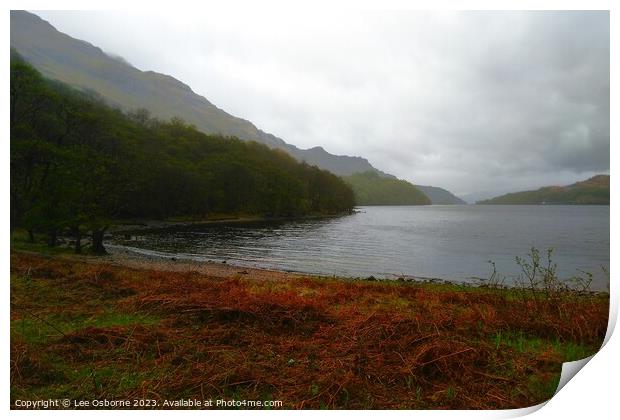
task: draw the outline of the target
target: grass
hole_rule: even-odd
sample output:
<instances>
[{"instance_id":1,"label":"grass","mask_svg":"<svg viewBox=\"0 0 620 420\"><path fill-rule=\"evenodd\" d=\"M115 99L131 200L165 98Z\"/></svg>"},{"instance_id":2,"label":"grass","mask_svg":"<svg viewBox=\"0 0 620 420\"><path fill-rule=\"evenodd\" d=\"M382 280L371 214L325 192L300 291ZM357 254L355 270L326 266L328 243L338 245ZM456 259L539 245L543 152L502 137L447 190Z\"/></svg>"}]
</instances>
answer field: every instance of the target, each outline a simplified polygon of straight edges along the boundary
<instances>
[{"instance_id":1,"label":"grass","mask_svg":"<svg viewBox=\"0 0 620 420\"><path fill-rule=\"evenodd\" d=\"M41 242L30 243L25 240L12 240L11 245L12 249L16 251L23 251L34 252L39 253L45 255L69 255L74 253L73 249L66 247L62 246L50 247L46 244Z\"/></svg>"},{"instance_id":2,"label":"grass","mask_svg":"<svg viewBox=\"0 0 620 420\"><path fill-rule=\"evenodd\" d=\"M347 279L303 277L291 281L261 280L238 276L222 278L187 272L140 270L112 265L97 258L39 254L13 250L11 256L11 400L59 398L82 399L210 399L282 400L284 408L412 409L477 409L526 407L546 400L554 394L563 362L589 356L598 350L606 332L609 300L607 295L555 295L553 302L515 298L512 290L420 283L353 281Z\"/></svg>"},{"instance_id":3,"label":"grass","mask_svg":"<svg viewBox=\"0 0 620 420\"><path fill-rule=\"evenodd\" d=\"M509 348L521 353L525 353L538 354L546 350L552 349L555 353L560 354L564 362L580 360L593 354L590 347L571 342L563 342L559 340L546 340L536 337L526 337L523 332L516 333L498 331L492 339L496 349L503 347Z\"/></svg>"}]
</instances>

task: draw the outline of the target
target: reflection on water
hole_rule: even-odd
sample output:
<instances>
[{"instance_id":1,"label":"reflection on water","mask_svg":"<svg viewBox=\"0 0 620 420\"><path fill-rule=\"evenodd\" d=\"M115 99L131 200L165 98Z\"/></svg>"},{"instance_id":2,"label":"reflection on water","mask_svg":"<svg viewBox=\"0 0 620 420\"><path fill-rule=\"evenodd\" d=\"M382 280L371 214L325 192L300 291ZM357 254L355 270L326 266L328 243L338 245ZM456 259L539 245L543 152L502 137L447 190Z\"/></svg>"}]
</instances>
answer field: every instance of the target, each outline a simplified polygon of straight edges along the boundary
<instances>
[{"instance_id":1,"label":"reflection on water","mask_svg":"<svg viewBox=\"0 0 620 420\"><path fill-rule=\"evenodd\" d=\"M519 272L514 256L524 256L533 245L540 249L553 248L560 276L567 277L574 275L578 269L592 272L595 276L594 288L605 289L607 280L600 267L609 267L609 206L475 206L407 206L361 207L359 213L331 219L278 222L258 222L238 224L199 225L139 232L129 240L114 238L113 243L172 256L202 260L226 261L231 264L332 275L389 277L403 275L465 281L489 275L489 260L493 260L502 274L514 276Z\"/></svg>"}]
</instances>

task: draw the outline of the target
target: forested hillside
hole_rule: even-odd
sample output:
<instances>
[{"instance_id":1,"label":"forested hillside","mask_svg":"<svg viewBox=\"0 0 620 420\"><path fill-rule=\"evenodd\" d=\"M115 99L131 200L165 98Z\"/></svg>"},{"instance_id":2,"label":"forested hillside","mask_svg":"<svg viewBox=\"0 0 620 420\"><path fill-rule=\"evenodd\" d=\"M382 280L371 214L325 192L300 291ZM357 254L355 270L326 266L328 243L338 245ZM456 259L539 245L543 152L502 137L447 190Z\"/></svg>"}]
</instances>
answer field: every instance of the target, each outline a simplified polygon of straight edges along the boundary
<instances>
[{"instance_id":1,"label":"forested hillside","mask_svg":"<svg viewBox=\"0 0 620 420\"><path fill-rule=\"evenodd\" d=\"M381 176L375 172L369 171L368 172L358 173L342 178L353 188L357 205L424 205L431 204L430 199L421 191L409 182L394 178Z\"/></svg>"},{"instance_id":2,"label":"forested hillside","mask_svg":"<svg viewBox=\"0 0 620 420\"><path fill-rule=\"evenodd\" d=\"M608 204L610 203L610 179L609 175L597 175L587 180L566 186L556 186L544 187L537 190L517 192L507 194L487 200L477 202L477 204Z\"/></svg>"},{"instance_id":3,"label":"forested hillside","mask_svg":"<svg viewBox=\"0 0 620 420\"><path fill-rule=\"evenodd\" d=\"M44 233L53 246L59 233L70 232L78 239L84 234L92 235L94 251L102 252L103 233L112 221L122 218L167 218L175 216L205 217L211 213L236 213L286 217L313 214L331 214L350 211L354 204L353 191L341 179L327 171L298 162L287 154L256 143L203 133L178 118L166 121L151 118L148 112L140 110L127 114L108 106L102 101L57 82L44 79L38 71L12 51L11 62L10 117L11 129L11 226L24 228L32 234Z\"/></svg>"}]
</instances>

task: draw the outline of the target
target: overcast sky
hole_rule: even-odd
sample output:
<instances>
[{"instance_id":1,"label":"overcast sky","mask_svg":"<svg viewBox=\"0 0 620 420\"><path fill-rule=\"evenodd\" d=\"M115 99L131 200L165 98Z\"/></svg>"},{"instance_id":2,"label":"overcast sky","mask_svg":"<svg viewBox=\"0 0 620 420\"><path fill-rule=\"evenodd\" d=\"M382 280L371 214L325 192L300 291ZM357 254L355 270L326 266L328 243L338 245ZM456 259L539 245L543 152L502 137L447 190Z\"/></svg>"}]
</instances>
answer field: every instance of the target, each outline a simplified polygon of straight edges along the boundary
<instances>
[{"instance_id":1,"label":"overcast sky","mask_svg":"<svg viewBox=\"0 0 620 420\"><path fill-rule=\"evenodd\" d=\"M141 70L151 70L172 75L225 111L243 118L303 149L319 145L332 153L366 157L375 167L416 183L440 186L462 195L483 191L491 194L555 184L567 184L600 173L609 173L609 16L607 12L369 12L281 14L265 11L250 14L181 10L169 12L35 12L59 30L121 56Z\"/></svg>"}]
</instances>

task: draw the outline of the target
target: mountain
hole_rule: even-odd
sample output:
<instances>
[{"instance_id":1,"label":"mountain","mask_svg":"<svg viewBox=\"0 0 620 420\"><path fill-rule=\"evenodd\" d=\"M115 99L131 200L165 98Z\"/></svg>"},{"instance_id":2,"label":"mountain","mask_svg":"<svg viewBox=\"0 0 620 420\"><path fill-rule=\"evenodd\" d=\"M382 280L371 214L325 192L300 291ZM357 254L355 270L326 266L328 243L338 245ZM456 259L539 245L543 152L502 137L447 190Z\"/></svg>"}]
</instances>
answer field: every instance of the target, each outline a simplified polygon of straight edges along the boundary
<instances>
[{"instance_id":1,"label":"mountain","mask_svg":"<svg viewBox=\"0 0 620 420\"><path fill-rule=\"evenodd\" d=\"M242 140L253 140L271 147L283 150L297 159L339 175L344 176L371 171L388 178L397 178L375 168L363 157L331 154L319 146L305 150L296 147L273 135L259 129L249 121L230 115L193 91L189 86L170 76L151 71L142 71L134 67L121 57L113 56L87 42L73 38L55 29L51 24L32 13L21 11L11 11L11 48L43 74L47 78L57 80L80 90L96 94L109 104L125 111L145 109L154 117L167 120L177 117L191 124L204 133L236 137ZM426 191L434 204L461 204L460 200L447 191L436 187L418 186Z\"/></svg>"},{"instance_id":2,"label":"mountain","mask_svg":"<svg viewBox=\"0 0 620 420\"><path fill-rule=\"evenodd\" d=\"M432 204L450 205L459 204L468 204L460 198L456 196L449 191L438 187L428 186L414 185L421 191L431 200Z\"/></svg>"},{"instance_id":3,"label":"mountain","mask_svg":"<svg viewBox=\"0 0 620 420\"><path fill-rule=\"evenodd\" d=\"M364 172L342 177L352 188L355 196L356 205L426 205L431 204L431 200L421 191L414 185L406 181L384 176L372 171Z\"/></svg>"},{"instance_id":4,"label":"mountain","mask_svg":"<svg viewBox=\"0 0 620 420\"><path fill-rule=\"evenodd\" d=\"M207 134L218 134L237 137L243 140L253 140L271 147L284 150L297 159L330 171L338 175L347 175L357 172L378 171L363 157L339 156L331 154L320 147L303 150L259 129L249 121L230 115L193 91L189 86L170 76L150 71L140 71L121 58L112 56L87 42L76 39L58 31L49 23L35 15L24 11L11 11L11 46L26 60L36 67L45 77L63 82L81 90L95 92L111 105L129 111L141 108L148 109L153 116L167 120L177 116Z\"/></svg>"},{"instance_id":5,"label":"mountain","mask_svg":"<svg viewBox=\"0 0 620 420\"><path fill-rule=\"evenodd\" d=\"M598 175L584 181L566 186L553 186L545 187L535 190L511 193L487 200L479 201L476 204L594 204L609 205L610 201L610 175Z\"/></svg>"}]
</instances>

